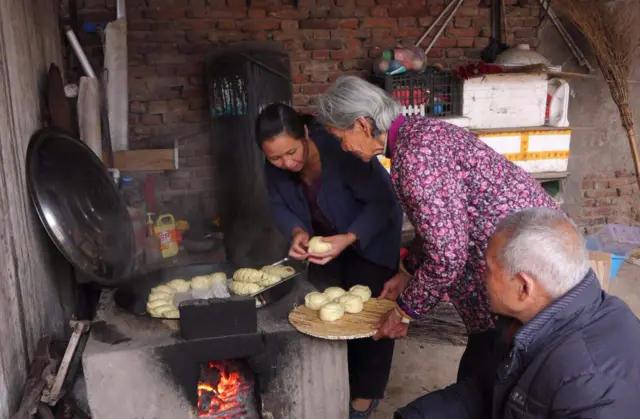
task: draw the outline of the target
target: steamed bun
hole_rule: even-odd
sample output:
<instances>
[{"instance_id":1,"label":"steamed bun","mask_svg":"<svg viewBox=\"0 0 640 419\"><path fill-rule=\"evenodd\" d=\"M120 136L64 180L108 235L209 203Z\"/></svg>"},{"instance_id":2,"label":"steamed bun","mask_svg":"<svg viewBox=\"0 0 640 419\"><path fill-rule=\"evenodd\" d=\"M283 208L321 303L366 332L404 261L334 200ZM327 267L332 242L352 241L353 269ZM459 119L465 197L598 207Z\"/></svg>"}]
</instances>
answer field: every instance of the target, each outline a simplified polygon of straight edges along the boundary
<instances>
[{"instance_id":1,"label":"steamed bun","mask_svg":"<svg viewBox=\"0 0 640 419\"><path fill-rule=\"evenodd\" d=\"M325 294L318 292L309 292L305 297L305 306L313 310L319 310L321 307L330 302L330 299Z\"/></svg>"},{"instance_id":2,"label":"steamed bun","mask_svg":"<svg viewBox=\"0 0 640 419\"><path fill-rule=\"evenodd\" d=\"M319 314L320 319L327 322L330 322L338 320L344 315L344 309L342 305L338 303L328 303L321 308Z\"/></svg>"},{"instance_id":3,"label":"steamed bun","mask_svg":"<svg viewBox=\"0 0 640 419\"><path fill-rule=\"evenodd\" d=\"M324 294L330 299L328 300L333 300L345 294L346 292L345 290L339 287L327 287L329 288L325 289Z\"/></svg>"},{"instance_id":4,"label":"steamed bun","mask_svg":"<svg viewBox=\"0 0 640 419\"><path fill-rule=\"evenodd\" d=\"M341 304L344 308L347 313L353 313L353 314L361 312L363 309L363 301L359 296L347 293L337 299L337 302Z\"/></svg>"},{"instance_id":5,"label":"steamed bun","mask_svg":"<svg viewBox=\"0 0 640 419\"><path fill-rule=\"evenodd\" d=\"M371 297L372 293L370 288L368 286L360 285L355 285L349 289L349 293L355 295L359 296L362 300L364 302L368 301Z\"/></svg>"}]
</instances>

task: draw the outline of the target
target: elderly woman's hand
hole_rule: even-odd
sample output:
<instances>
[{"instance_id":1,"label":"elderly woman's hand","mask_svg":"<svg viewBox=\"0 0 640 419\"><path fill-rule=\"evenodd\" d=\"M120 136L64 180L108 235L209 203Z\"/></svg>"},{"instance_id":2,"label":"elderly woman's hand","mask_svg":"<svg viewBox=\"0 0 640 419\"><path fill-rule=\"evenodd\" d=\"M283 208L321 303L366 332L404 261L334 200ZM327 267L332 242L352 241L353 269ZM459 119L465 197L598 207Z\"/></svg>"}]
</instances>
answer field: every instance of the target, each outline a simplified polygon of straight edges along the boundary
<instances>
[{"instance_id":1,"label":"elderly woman's hand","mask_svg":"<svg viewBox=\"0 0 640 419\"><path fill-rule=\"evenodd\" d=\"M411 277L408 273L401 271L385 282L380 298L385 299L393 300L395 301L398 297L405 289Z\"/></svg>"},{"instance_id":2,"label":"elderly woman's hand","mask_svg":"<svg viewBox=\"0 0 640 419\"><path fill-rule=\"evenodd\" d=\"M347 233L324 237L321 240L331 244L331 249L327 252L315 254L310 253L308 258L310 262L321 265L325 265L326 264L341 254L344 249L354 243L357 239L356 235L352 233Z\"/></svg>"},{"instance_id":3,"label":"elderly woman's hand","mask_svg":"<svg viewBox=\"0 0 640 419\"><path fill-rule=\"evenodd\" d=\"M409 317L402 312L399 307L395 307L395 308L386 313L382 318L375 335L373 337L374 340L379 340L385 338L395 339L407 336L409 323Z\"/></svg>"}]
</instances>

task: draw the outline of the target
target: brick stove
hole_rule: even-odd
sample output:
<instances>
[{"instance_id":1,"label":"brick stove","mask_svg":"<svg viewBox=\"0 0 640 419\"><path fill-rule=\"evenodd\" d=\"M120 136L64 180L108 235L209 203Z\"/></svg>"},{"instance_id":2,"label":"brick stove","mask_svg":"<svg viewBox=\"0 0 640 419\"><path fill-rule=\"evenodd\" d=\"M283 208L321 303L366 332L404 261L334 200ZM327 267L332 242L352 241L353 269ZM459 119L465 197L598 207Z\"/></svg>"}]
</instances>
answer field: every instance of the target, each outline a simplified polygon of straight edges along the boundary
<instances>
[{"instance_id":1,"label":"brick stove","mask_svg":"<svg viewBox=\"0 0 640 419\"><path fill-rule=\"evenodd\" d=\"M181 339L177 321L155 319L134 315L116 306L111 289L102 293L94 326L83 356L83 364L89 403L94 419L132 418L141 419L164 418L177 419L198 417L198 383L206 382L211 387L219 385L201 379L213 372L206 369L212 365L225 365L227 377L235 371L241 370L245 380L242 390L249 401L247 414L233 413L223 417L227 418L328 419L348 417L348 386L346 344L315 339L298 333L287 322L287 313L314 287L303 277L299 277L290 293L279 301L258 310L258 334L187 340ZM255 402L256 410L251 417L251 402ZM213 415L200 415L205 418L218 417ZM200 397L200 408L204 399Z\"/></svg>"}]
</instances>

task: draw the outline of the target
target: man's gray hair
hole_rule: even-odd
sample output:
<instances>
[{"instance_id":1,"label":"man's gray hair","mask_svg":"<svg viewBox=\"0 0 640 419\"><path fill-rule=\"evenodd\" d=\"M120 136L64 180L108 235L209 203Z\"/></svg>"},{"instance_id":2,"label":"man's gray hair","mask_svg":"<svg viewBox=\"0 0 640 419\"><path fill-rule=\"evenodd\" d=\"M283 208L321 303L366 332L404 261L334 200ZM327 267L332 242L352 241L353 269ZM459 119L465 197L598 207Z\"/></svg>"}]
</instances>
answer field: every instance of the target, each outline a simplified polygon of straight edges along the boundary
<instances>
[{"instance_id":1,"label":"man's gray hair","mask_svg":"<svg viewBox=\"0 0 640 419\"><path fill-rule=\"evenodd\" d=\"M498 226L495 234L504 233L506 241L502 250L497 256L500 263L505 270L512 275L522 272L528 274L538 280L550 295L554 298L558 298L567 292L581 281L590 269L584 239L575 224L562 211L545 208L530 208L510 215L501 221Z\"/></svg>"},{"instance_id":2,"label":"man's gray hair","mask_svg":"<svg viewBox=\"0 0 640 419\"><path fill-rule=\"evenodd\" d=\"M346 129L352 127L356 120L361 117L368 118L374 122L376 130L380 132L388 131L393 121L401 112L400 105L382 89L356 76L342 76L323 94L318 96L315 100L319 121L327 125L342 129Z\"/></svg>"}]
</instances>

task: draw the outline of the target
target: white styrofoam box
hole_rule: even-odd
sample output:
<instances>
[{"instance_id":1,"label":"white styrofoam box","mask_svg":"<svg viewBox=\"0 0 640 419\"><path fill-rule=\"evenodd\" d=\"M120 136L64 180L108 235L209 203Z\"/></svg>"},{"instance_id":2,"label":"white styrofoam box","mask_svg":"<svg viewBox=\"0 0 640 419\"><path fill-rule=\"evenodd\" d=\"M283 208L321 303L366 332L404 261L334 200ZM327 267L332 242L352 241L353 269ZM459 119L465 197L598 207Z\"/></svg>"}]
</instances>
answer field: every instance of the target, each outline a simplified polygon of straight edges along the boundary
<instances>
[{"instance_id":1,"label":"white styrofoam box","mask_svg":"<svg viewBox=\"0 0 640 419\"><path fill-rule=\"evenodd\" d=\"M532 127L544 125L547 99L547 74L504 73L472 78L464 81L463 90L463 116L470 119L470 127L479 129L498 128Z\"/></svg>"},{"instance_id":2,"label":"white styrofoam box","mask_svg":"<svg viewBox=\"0 0 640 419\"><path fill-rule=\"evenodd\" d=\"M530 173L553 172L565 172L567 169L570 150L571 130L567 128L553 129L545 128L534 129L515 129L480 131L475 132L479 139L514 163Z\"/></svg>"}]
</instances>

